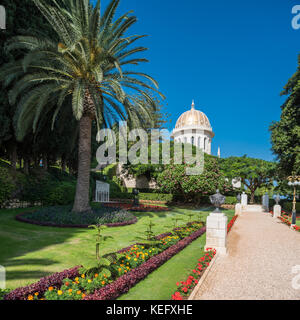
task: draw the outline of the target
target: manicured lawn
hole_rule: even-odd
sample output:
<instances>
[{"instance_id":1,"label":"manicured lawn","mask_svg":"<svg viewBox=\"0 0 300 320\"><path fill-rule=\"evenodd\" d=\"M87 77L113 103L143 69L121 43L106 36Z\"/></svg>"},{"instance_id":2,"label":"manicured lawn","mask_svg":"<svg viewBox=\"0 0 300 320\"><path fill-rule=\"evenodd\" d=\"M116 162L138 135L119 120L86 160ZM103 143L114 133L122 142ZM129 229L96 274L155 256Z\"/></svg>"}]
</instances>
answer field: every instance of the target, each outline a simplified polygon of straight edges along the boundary
<instances>
[{"instance_id":1,"label":"manicured lawn","mask_svg":"<svg viewBox=\"0 0 300 320\"><path fill-rule=\"evenodd\" d=\"M30 209L20 209L16 210L0 210L0 265L6 266L7 278L7 288L12 289L32 283L38 280L42 277L77 265L84 264L94 259L95 245L95 240L94 231L89 229L64 229L49 227L41 227L19 222L14 219L15 215ZM157 234L171 230L166 226L172 224L172 217L182 217L185 221L189 220L186 214L195 211L186 209L170 208L170 212L146 213L135 213L139 220L137 224L123 227L113 228L107 228L104 233L113 237L101 246L102 254L113 252L136 242L136 238L146 227L145 225L150 217L155 224L154 231ZM198 239L191 245L178 255L182 257L182 263L175 260L176 264L172 264L173 259L178 259L177 255L161 268L163 272L168 264L173 275L164 274L166 278L170 278L170 284L177 281L185 267L185 260L192 265L196 263L197 258L201 255L201 249L197 250L197 242L199 247L203 240ZM211 211L201 208L203 220L205 221L207 214ZM190 259L185 258L186 256L181 254L188 249ZM228 211L229 215L233 216L233 211ZM163 294L167 299L167 293Z\"/></svg>"},{"instance_id":2,"label":"manicured lawn","mask_svg":"<svg viewBox=\"0 0 300 320\"><path fill-rule=\"evenodd\" d=\"M151 273L147 278L140 282L127 293L121 296L118 300L170 300L177 287L176 284L177 281L185 281L187 277L197 264L197 260L203 256L206 237L206 235L204 234L164 264L158 269Z\"/></svg>"}]
</instances>

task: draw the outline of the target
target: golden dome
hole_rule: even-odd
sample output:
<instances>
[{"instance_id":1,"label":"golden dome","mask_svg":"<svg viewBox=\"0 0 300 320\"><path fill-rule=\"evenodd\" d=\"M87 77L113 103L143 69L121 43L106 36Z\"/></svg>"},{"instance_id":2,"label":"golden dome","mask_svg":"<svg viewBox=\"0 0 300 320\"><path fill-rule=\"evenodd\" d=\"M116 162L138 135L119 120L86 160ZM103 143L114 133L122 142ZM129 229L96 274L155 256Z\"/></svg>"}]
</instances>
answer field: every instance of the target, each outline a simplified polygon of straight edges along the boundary
<instances>
[{"instance_id":1,"label":"golden dome","mask_svg":"<svg viewBox=\"0 0 300 320\"><path fill-rule=\"evenodd\" d=\"M191 110L187 111L182 114L177 121L175 128L176 129L178 129L186 127L203 127L208 129L211 130L211 126L209 121L206 115L202 112L198 110L195 110L195 106L193 101Z\"/></svg>"}]
</instances>

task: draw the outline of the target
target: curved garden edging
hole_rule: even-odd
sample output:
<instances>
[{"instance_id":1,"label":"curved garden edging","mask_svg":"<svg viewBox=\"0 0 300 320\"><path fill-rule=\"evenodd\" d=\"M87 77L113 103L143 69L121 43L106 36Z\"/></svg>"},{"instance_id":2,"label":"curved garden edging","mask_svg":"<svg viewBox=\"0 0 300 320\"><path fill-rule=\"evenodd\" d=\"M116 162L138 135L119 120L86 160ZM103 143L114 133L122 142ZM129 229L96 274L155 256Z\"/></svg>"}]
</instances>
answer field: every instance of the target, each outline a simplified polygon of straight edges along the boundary
<instances>
[{"instance_id":1,"label":"curved garden edging","mask_svg":"<svg viewBox=\"0 0 300 320\"><path fill-rule=\"evenodd\" d=\"M101 289L97 290L92 294L86 296L83 300L112 300L117 298L121 295L128 292L130 288L131 288L171 258L182 250L192 242L205 233L207 227L203 227L195 232L189 236L181 240L169 248L157 255L151 258L147 261L133 270L126 274L121 276L112 283L107 285Z\"/></svg>"},{"instance_id":2,"label":"curved garden edging","mask_svg":"<svg viewBox=\"0 0 300 320\"><path fill-rule=\"evenodd\" d=\"M42 226L54 227L63 228L88 228L90 224L81 224L75 225L77 224L72 225L66 224L57 224L49 222L43 222L31 220L24 217L22 216L27 213L22 213L15 216L15 219L18 221L35 225ZM123 222L113 223L104 224L105 226L110 227L117 227L131 225L137 223L138 219L135 217L134 219L127 221Z\"/></svg>"}]
</instances>

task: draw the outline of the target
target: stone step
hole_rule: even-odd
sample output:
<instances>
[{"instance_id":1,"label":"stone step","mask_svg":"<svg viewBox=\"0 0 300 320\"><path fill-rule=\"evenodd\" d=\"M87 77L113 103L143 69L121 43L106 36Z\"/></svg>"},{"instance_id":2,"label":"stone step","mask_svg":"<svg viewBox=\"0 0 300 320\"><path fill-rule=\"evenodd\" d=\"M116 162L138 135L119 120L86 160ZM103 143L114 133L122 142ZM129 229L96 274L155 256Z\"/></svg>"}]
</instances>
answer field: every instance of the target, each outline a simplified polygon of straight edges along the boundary
<instances>
[{"instance_id":1,"label":"stone step","mask_svg":"<svg viewBox=\"0 0 300 320\"><path fill-rule=\"evenodd\" d=\"M262 205L245 205L247 206L242 206L242 210L248 212L262 212L266 211L264 210Z\"/></svg>"}]
</instances>

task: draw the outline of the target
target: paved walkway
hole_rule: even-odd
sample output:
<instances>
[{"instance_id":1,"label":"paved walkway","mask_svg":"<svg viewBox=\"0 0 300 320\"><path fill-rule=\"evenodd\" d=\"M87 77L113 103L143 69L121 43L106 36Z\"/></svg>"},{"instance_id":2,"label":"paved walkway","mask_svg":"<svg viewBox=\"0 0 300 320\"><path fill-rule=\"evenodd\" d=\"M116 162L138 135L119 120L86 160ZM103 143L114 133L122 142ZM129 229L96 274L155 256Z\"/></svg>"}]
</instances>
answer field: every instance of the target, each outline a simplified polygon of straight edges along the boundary
<instances>
[{"instance_id":1,"label":"paved walkway","mask_svg":"<svg viewBox=\"0 0 300 320\"><path fill-rule=\"evenodd\" d=\"M300 289L297 290L292 288L292 280L297 274L292 274L292 268L298 265L300 269L300 233L290 230L288 226L281 223L278 219L274 219L266 213L258 212L248 212L239 216L228 236L228 254L224 257L218 257L204 282L195 296L195 300L250 300L259 299L267 300L280 299L295 299L300 300ZM300 286L300 271L299 269L297 284Z\"/></svg>"}]
</instances>

